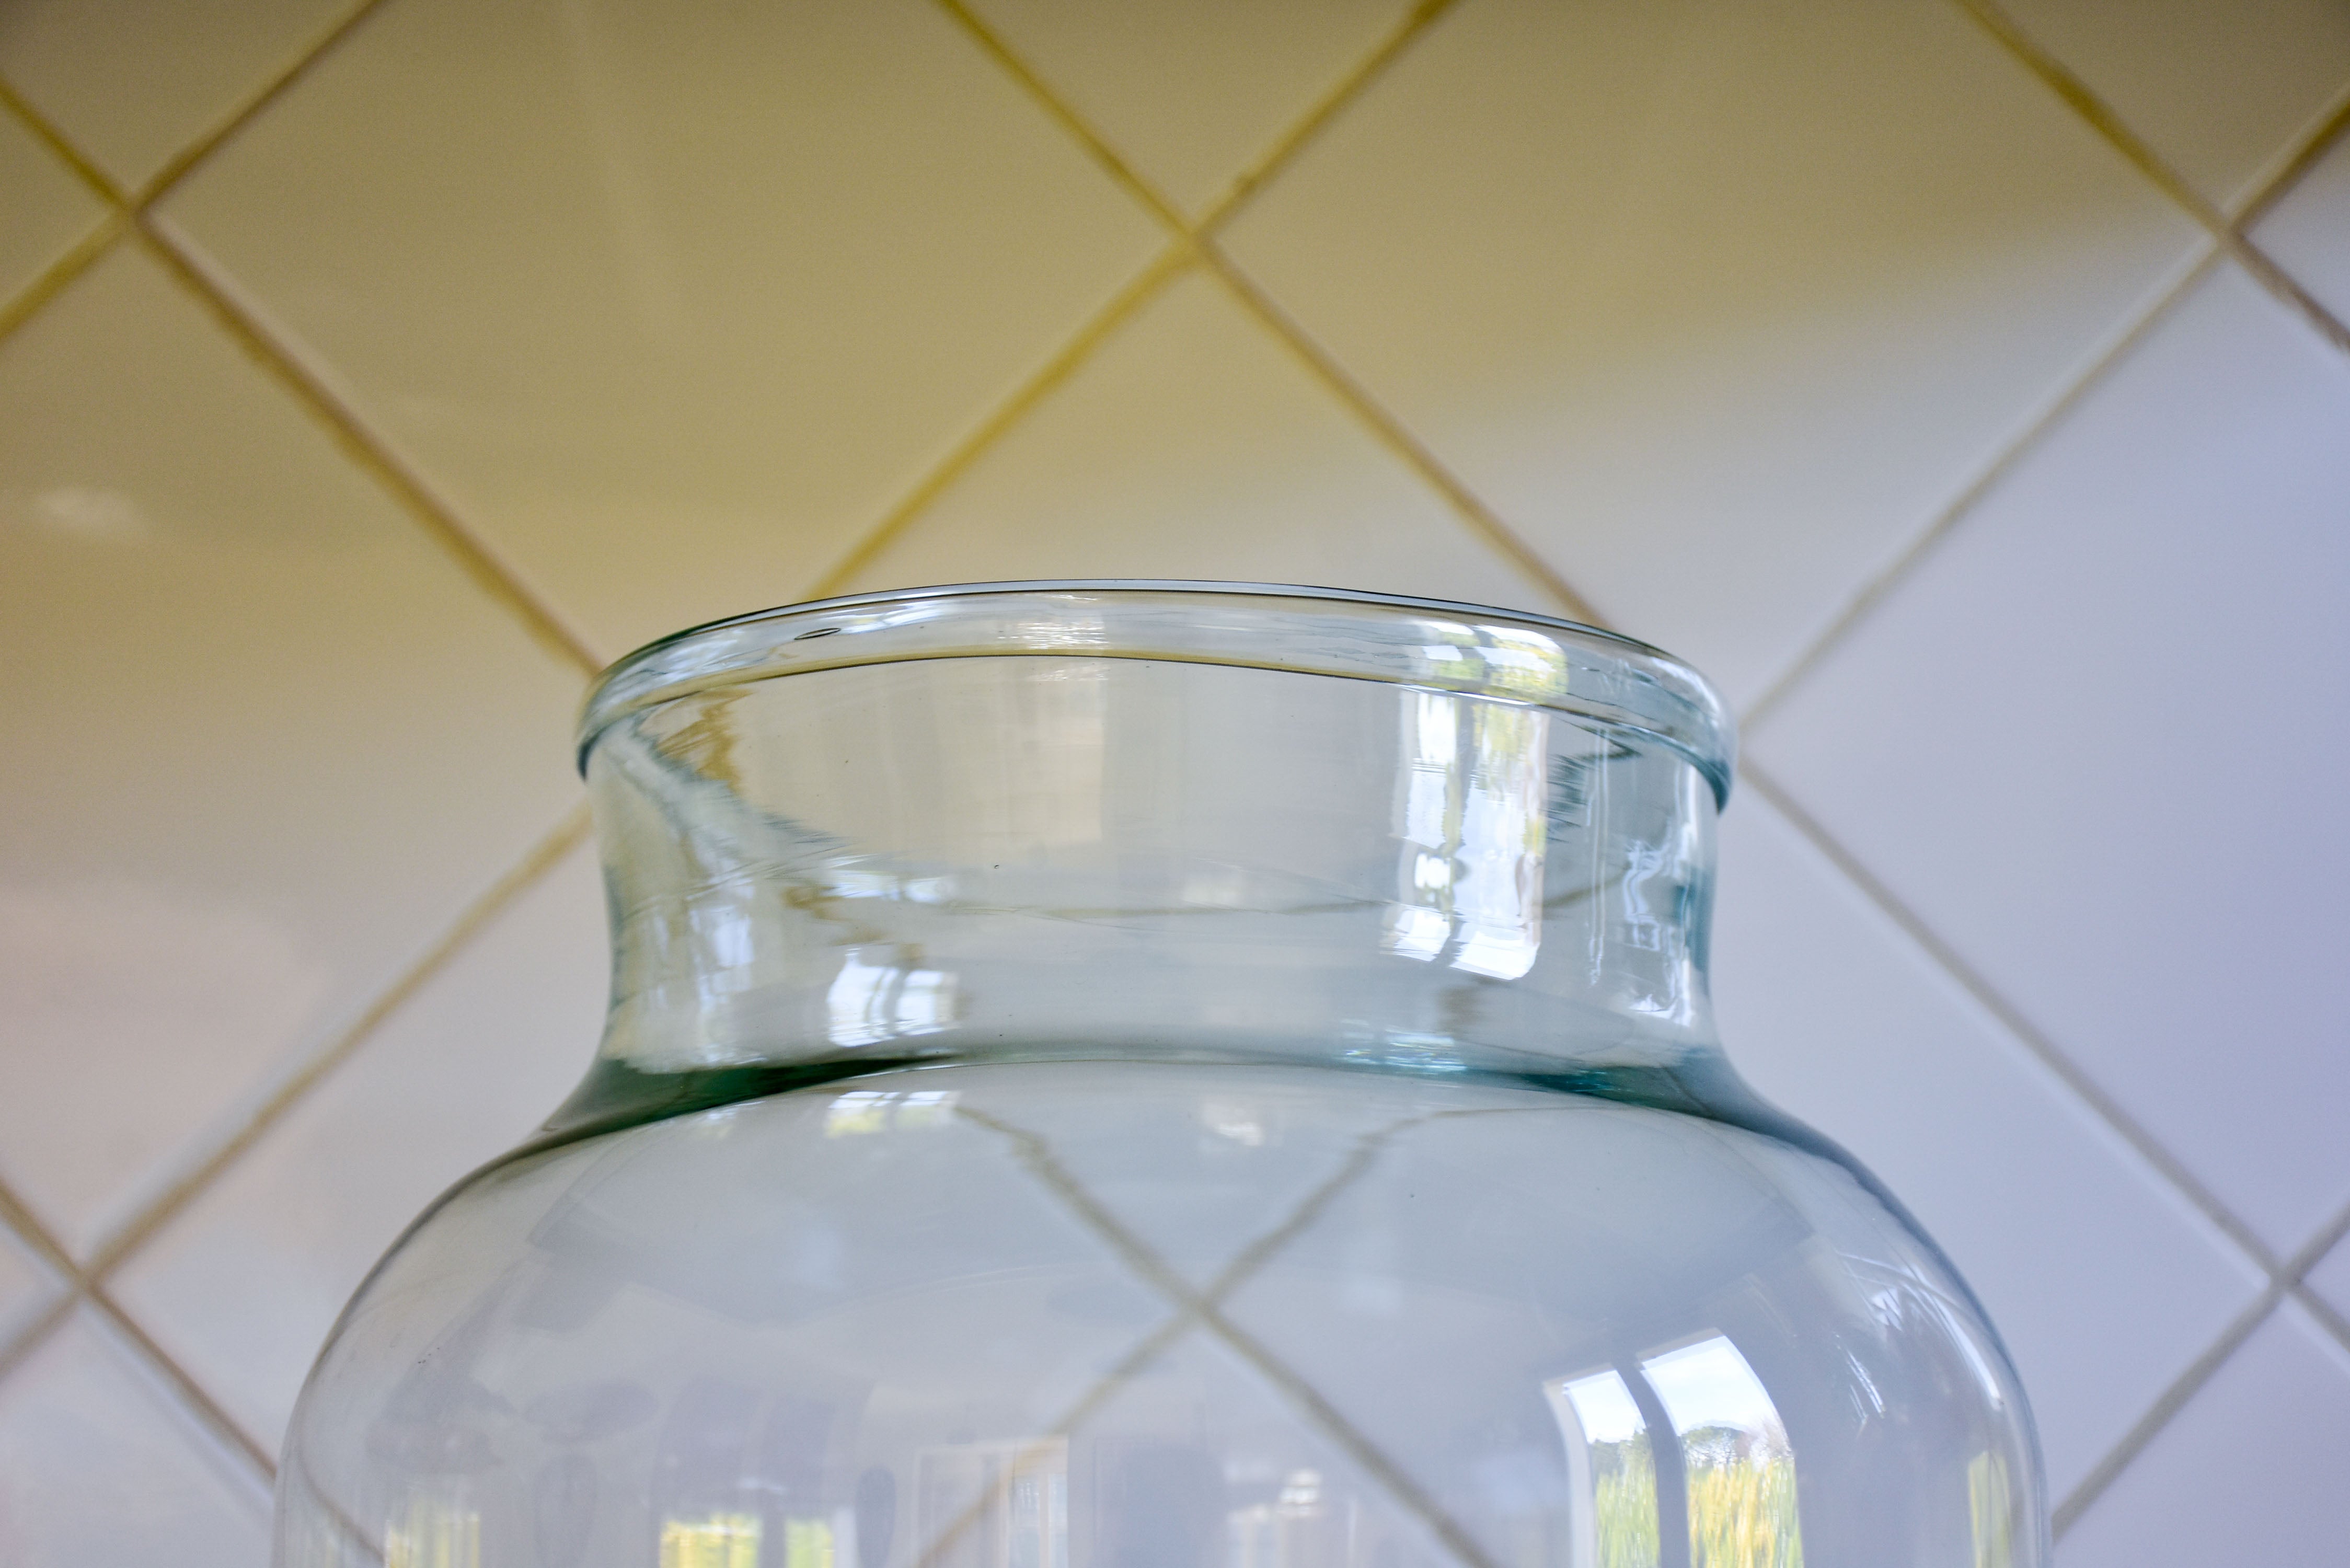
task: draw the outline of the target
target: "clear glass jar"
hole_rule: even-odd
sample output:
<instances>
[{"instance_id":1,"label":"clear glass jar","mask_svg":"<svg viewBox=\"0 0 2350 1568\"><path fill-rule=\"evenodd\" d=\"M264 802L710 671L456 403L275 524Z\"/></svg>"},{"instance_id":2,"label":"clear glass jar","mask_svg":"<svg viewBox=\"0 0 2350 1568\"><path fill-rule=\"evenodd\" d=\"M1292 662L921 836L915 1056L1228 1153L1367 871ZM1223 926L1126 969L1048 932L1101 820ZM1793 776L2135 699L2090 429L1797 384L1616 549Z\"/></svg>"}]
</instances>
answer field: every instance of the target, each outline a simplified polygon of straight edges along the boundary
<instances>
[{"instance_id":1,"label":"clear glass jar","mask_svg":"<svg viewBox=\"0 0 2350 1568\"><path fill-rule=\"evenodd\" d=\"M400 1568L2035 1568L2048 1560L2041 1470L2022 1395L1996 1336L1950 1265L1865 1169L1745 1090L1716 1046L1704 978L1714 818L1730 782L1730 726L1704 682L1658 651L1586 628L1472 607L1274 587L1056 582L931 590L798 606L682 633L615 666L588 704L581 746L604 850L616 948L609 1030L587 1082L536 1140L464 1181L413 1227L360 1289L320 1356L289 1434L279 1495L278 1563Z\"/></svg>"}]
</instances>

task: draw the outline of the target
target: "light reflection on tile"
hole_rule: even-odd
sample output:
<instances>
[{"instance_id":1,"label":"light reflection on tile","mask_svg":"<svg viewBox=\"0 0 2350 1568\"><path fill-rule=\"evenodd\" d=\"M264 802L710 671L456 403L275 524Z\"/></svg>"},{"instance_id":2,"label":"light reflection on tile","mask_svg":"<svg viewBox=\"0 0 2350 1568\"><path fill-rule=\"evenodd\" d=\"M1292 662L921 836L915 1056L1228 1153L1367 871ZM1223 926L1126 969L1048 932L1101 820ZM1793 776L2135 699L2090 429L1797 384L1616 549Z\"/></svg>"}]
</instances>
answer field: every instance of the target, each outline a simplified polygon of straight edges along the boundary
<instances>
[{"instance_id":1,"label":"light reflection on tile","mask_svg":"<svg viewBox=\"0 0 2350 1568\"><path fill-rule=\"evenodd\" d=\"M543 10L406 0L383 11L166 204L169 218L319 359L365 414L608 656L685 625L795 597L1003 398L1036 369L1159 249L1163 234L940 7L920 0L692 9L621 1Z\"/></svg>"},{"instance_id":2,"label":"light reflection on tile","mask_svg":"<svg viewBox=\"0 0 2350 1568\"><path fill-rule=\"evenodd\" d=\"M0 1171L73 1250L87 1250L236 1118L267 1075L330 1039L554 823L575 794L567 733L579 677L540 649L141 254L116 250L6 342L0 358L0 647L13 673L2 703L13 743L0 762L0 988L14 999L0 1033Z\"/></svg>"},{"instance_id":3,"label":"light reflection on tile","mask_svg":"<svg viewBox=\"0 0 2350 1568\"><path fill-rule=\"evenodd\" d=\"M0 1560L26 1568L150 1568L161 1563L194 1568L254 1568L267 1557L267 1497L260 1481L234 1462L179 1408L151 1371L86 1310L70 1319L0 1385Z\"/></svg>"},{"instance_id":4,"label":"light reflection on tile","mask_svg":"<svg viewBox=\"0 0 2350 1568\"><path fill-rule=\"evenodd\" d=\"M1301 583L1468 599L1555 612L1555 607L1459 521L1436 493L1385 449L1278 343L1208 277L1187 273L1167 287L857 575L847 591L1019 576L1198 577Z\"/></svg>"},{"instance_id":5,"label":"light reflection on tile","mask_svg":"<svg viewBox=\"0 0 2350 1568\"><path fill-rule=\"evenodd\" d=\"M1699 663L1739 702L1752 697L2124 327L2201 242L2194 226L1954 6L1879 6L1862 3L1594 7L1486 0L1451 12L1241 216L1227 237L1235 254L1357 376L1612 621Z\"/></svg>"}]
</instances>

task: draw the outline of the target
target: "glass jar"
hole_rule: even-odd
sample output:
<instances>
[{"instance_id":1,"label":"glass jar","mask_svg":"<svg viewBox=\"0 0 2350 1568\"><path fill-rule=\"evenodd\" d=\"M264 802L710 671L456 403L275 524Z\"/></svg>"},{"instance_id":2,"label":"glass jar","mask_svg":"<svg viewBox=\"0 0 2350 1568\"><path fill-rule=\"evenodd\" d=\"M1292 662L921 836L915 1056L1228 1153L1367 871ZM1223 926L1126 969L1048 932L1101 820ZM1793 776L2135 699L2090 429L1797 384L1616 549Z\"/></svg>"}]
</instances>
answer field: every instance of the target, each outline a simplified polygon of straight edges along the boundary
<instances>
[{"instance_id":1,"label":"glass jar","mask_svg":"<svg viewBox=\"0 0 2350 1568\"><path fill-rule=\"evenodd\" d=\"M1049 582L827 600L716 624L650 646L609 670L588 706L580 745L605 857L615 951L608 1032L588 1079L536 1139L458 1185L393 1248L343 1314L303 1394L281 1472L278 1563L423 1568L2032 1568L2048 1560L2041 1469L2022 1391L1997 1338L1955 1272L1866 1170L1744 1089L1716 1045L1705 981L1713 827L1731 779L1730 724L1702 680L1657 650L1580 626L1461 605L1277 587Z\"/></svg>"}]
</instances>

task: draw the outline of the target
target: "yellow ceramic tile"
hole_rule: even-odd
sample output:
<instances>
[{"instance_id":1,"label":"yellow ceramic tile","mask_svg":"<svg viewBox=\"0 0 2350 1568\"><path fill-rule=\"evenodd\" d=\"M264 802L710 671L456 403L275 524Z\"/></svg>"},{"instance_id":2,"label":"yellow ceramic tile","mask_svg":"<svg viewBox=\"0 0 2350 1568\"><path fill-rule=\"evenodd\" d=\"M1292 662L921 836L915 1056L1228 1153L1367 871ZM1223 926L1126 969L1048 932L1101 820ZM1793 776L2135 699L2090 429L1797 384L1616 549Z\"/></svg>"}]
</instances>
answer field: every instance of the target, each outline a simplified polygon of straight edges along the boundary
<instances>
[{"instance_id":1,"label":"yellow ceramic tile","mask_svg":"<svg viewBox=\"0 0 2350 1568\"><path fill-rule=\"evenodd\" d=\"M2065 64L2112 106L2123 120L2208 198L2225 206L2247 197L2292 154L2299 138L2350 88L2350 7L2336 0L2006 0L2009 13L2033 40Z\"/></svg>"},{"instance_id":2,"label":"yellow ceramic tile","mask_svg":"<svg viewBox=\"0 0 2350 1568\"><path fill-rule=\"evenodd\" d=\"M794 597L1143 265L1161 242L1154 224L943 11L923 0L823 0L797 6L674 7L642 0L541 8L400 0L362 28L168 203L169 213L325 363L372 420L608 653L690 622Z\"/></svg>"},{"instance_id":3,"label":"yellow ceramic tile","mask_svg":"<svg viewBox=\"0 0 2350 1568\"><path fill-rule=\"evenodd\" d=\"M0 1175L83 1252L229 1126L272 1071L329 1041L559 818L572 796L567 735L580 679L534 643L139 251L113 252L0 348L0 655L10 672L0 699L10 742L0 759Z\"/></svg>"},{"instance_id":4,"label":"yellow ceramic tile","mask_svg":"<svg viewBox=\"0 0 2350 1568\"><path fill-rule=\"evenodd\" d=\"M1518 0L1465 0L1242 215L1230 241L1241 259L1575 585L1622 627L1695 659L1740 700L1754 694L2084 367L2200 242L2188 221L1955 7L1827 0L1604 7Z\"/></svg>"},{"instance_id":5,"label":"yellow ceramic tile","mask_svg":"<svg viewBox=\"0 0 2350 1568\"><path fill-rule=\"evenodd\" d=\"M13 0L0 11L0 75L6 78L127 190L141 185L189 144L224 121L335 26L356 0Z\"/></svg>"},{"instance_id":6,"label":"yellow ceramic tile","mask_svg":"<svg viewBox=\"0 0 2350 1568\"><path fill-rule=\"evenodd\" d=\"M1178 6L1145 0L975 0L974 8L1003 40L1181 210L1198 214L1226 192L1231 182L1374 50L1411 8L1402 0L1317 0L1317 4L1269 5L1246 0L1201 0Z\"/></svg>"},{"instance_id":7,"label":"yellow ceramic tile","mask_svg":"<svg viewBox=\"0 0 2350 1568\"><path fill-rule=\"evenodd\" d=\"M607 961L601 881L593 852L583 846L521 898L294 1110L115 1279L116 1294L266 1451L276 1452L299 1386L337 1314L370 1268L430 1200L468 1172L523 1141L570 1092L594 1055L605 1005Z\"/></svg>"},{"instance_id":8,"label":"yellow ceramic tile","mask_svg":"<svg viewBox=\"0 0 2350 1568\"><path fill-rule=\"evenodd\" d=\"M0 113L0 210L7 215L0 224L0 307L4 307L104 218L107 206L11 114Z\"/></svg>"},{"instance_id":9,"label":"yellow ceramic tile","mask_svg":"<svg viewBox=\"0 0 2350 1568\"><path fill-rule=\"evenodd\" d=\"M182 1410L152 1371L96 1316L85 1308L0 1384L0 1560L27 1568L68 1564L109 1568L166 1563L193 1568L253 1568L268 1556L268 1499L257 1478L231 1459Z\"/></svg>"},{"instance_id":10,"label":"yellow ceramic tile","mask_svg":"<svg viewBox=\"0 0 2350 1568\"><path fill-rule=\"evenodd\" d=\"M1219 284L1190 272L1146 306L1068 381L995 444L858 576L848 592L972 580L1072 576L1189 577L1292 582L1474 600L1556 613L1556 607L1459 522L1440 497L1365 431L1285 348L1245 316Z\"/></svg>"}]
</instances>

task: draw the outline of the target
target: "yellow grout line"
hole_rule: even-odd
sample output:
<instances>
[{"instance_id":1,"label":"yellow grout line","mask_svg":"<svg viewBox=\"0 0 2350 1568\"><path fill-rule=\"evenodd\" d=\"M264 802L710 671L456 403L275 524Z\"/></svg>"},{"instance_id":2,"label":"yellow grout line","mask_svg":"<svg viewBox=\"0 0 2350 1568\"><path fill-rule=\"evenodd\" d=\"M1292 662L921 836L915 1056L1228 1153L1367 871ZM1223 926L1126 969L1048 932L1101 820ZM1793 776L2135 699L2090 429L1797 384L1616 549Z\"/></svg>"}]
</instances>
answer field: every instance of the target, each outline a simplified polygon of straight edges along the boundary
<instances>
[{"instance_id":1,"label":"yellow grout line","mask_svg":"<svg viewBox=\"0 0 2350 1568\"><path fill-rule=\"evenodd\" d=\"M5 79L0 79L0 105L11 112L65 164L90 191L109 206L119 208L130 205L130 197L97 162L80 151L59 127Z\"/></svg>"},{"instance_id":2,"label":"yellow grout line","mask_svg":"<svg viewBox=\"0 0 2350 1568\"><path fill-rule=\"evenodd\" d=\"M1207 237L1224 225L1276 172L1284 168L1330 124L1339 111L1382 75L1427 28L1455 5L1458 0L1419 0L1390 32L1232 181L1223 194L1205 209L1191 226L1197 236Z\"/></svg>"},{"instance_id":3,"label":"yellow grout line","mask_svg":"<svg viewBox=\"0 0 2350 1568\"><path fill-rule=\"evenodd\" d=\"M0 340L5 340L84 272L120 237L126 223L120 213L109 212L19 293L0 306Z\"/></svg>"},{"instance_id":4,"label":"yellow grout line","mask_svg":"<svg viewBox=\"0 0 2350 1568\"><path fill-rule=\"evenodd\" d=\"M1073 335L1049 360L992 410L937 463L809 588L808 597L820 598L844 592L848 583L890 545L945 491L1008 431L1073 375L1107 337L1193 262L1191 245L1180 241L1164 249Z\"/></svg>"},{"instance_id":5,"label":"yellow grout line","mask_svg":"<svg viewBox=\"0 0 2350 1568\"><path fill-rule=\"evenodd\" d=\"M1322 348L1207 237L1234 216L1452 4L1454 0L1424 0L1269 147L1199 222L1190 222L1109 140L1051 88L1042 76L961 0L936 2L1151 215L1165 226L1189 258L1202 261L1261 327L1272 332L1378 441L1415 472L1485 542L1554 598L1571 618L1605 627L1593 607ZM1050 387L1023 388L947 460L952 470L929 476L819 582L818 594L833 592L911 522L931 500L1033 407ZM1089 328L1053 360L1055 384L1069 376L1110 333ZM1152 268L1168 265L1171 258L1162 255Z\"/></svg>"},{"instance_id":6,"label":"yellow grout line","mask_svg":"<svg viewBox=\"0 0 2350 1568\"><path fill-rule=\"evenodd\" d=\"M385 0L359 0L359 4L298 49L289 63L251 92L216 124L183 148L141 187L130 204L141 212L174 187L192 171L313 69L379 8Z\"/></svg>"},{"instance_id":7,"label":"yellow grout line","mask_svg":"<svg viewBox=\"0 0 2350 1568\"><path fill-rule=\"evenodd\" d=\"M2219 265L2224 253L2215 244L2207 244L2202 255L2160 292L2075 378L1904 546L1897 557L1854 593L1832 618L1739 714L1740 729L1751 732L1966 519L1984 498L2087 397L2115 366L2137 348L2175 305Z\"/></svg>"},{"instance_id":8,"label":"yellow grout line","mask_svg":"<svg viewBox=\"0 0 2350 1568\"><path fill-rule=\"evenodd\" d=\"M1954 0L2009 52L2098 132L2175 203L2206 229L2233 260L2279 299L2303 315L2312 326L2341 349L2350 353L2350 329L2246 236L2239 222L2231 222L2131 129L2088 84L2038 43L1991 0Z\"/></svg>"},{"instance_id":9,"label":"yellow grout line","mask_svg":"<svg viewBox=\"0 0 2350 1568\"><path fill-rule=\"evenodd\" d=\"M143 215L135 223L136 237L254 361L310 412L349 457L411 515L479 587L507 608L550 654L589 675L605 662L577 630L529 588L522 577L486 541L478 536L404 460L318 377L276 340L167 224Z\"/></svg>"},{"instance_id":10,"label":"yellow grout line","mask_svg":"<svg viewBox=\"0 0 2350 1568\"><path fill-rule=\"evenodd\" d=\"M435 978L473 939L535 886L587 837L589 826L587 805L576 805L512 867L461 913L454 922L343 1031L278 1085L229 1139L96 1249L86 1272L92 1282L102 1283L135 1251L183 1210L319 1083L359 1050L385 1022Z\"/></svg>"},{"instance_id":11,"label":"yellow grout line","mask_svg":"<svg viewBox=\"0 0 2350 1568\"><path fill-rule=\"evenodd\" d=\"M265 1493L274 1482L276 1469L275 1459L240 1424L126 1312L100 1287L92 1285L87 1300L133 1348L162 1375L183 1403L217 1442L255 1469Z\"/></svg>"}]
</instances>

